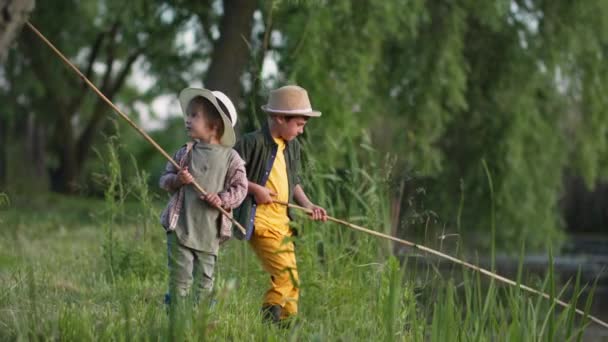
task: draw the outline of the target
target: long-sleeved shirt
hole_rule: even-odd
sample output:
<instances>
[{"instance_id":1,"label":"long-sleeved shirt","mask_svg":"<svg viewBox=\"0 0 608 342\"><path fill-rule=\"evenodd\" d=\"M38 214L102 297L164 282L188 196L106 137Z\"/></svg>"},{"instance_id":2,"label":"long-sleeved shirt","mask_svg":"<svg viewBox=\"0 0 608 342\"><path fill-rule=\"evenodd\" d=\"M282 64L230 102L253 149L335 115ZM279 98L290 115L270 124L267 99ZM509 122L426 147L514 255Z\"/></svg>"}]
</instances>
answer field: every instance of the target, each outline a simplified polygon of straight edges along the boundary
<instances>
[{"instance_id":1,"label":"long-sleeved shirt","mask_svg":"<svg viewBox=\"0 0 608 342\"><path fill-rule=\"evenodd\" d=\"M223 208L229 211L239 206L247 194L247 180L244 162L234 150L230 150L227 155L228 163L225 176L224 184L220 185L223 190L218 192ZM177 176L178 170L173 164L168 162L163 173L160 178L160 187L170 192L172 195L167 206L161 216L161 222L163 226L168 232L173 231L177 227L183 213L185 193L185 189L179 181ZM192 165L191 156L193 153L190 150L194 143L189 143L178 150L174 156L174 160L182 167ZM232 223L229 217L222 216L218 237L222 240L228 239L232 234ZM205 185L199 183L204 189ZM207 167L214 167L214 165L210 165Z\"/></svg>"}]
</instances>

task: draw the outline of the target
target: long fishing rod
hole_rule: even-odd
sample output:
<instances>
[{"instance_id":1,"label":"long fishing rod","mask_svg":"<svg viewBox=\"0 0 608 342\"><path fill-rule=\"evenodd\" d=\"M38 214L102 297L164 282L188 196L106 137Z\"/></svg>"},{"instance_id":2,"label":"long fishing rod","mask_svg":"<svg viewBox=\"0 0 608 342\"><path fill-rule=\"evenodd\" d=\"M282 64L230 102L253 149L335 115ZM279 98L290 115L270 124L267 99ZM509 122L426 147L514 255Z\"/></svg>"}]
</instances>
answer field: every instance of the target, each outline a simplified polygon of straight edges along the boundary
<instances>
[{"instance_id":1,"label":"long fishing rod","mask_svg":"<svg viewBox=\"0 0 608 342\"><path fill-rule=\"evenodd\" d=\"M28 21L26 21L26 25L41 39L70 67L73 71L77 73L84 82L123 119L142 136L147 141L157 149L177 170L181 170L181 168L177 162L143 130L139 127L125 114L110 100L72 63L39 31ZM224 215L228 217L238 228L243 234L246 234L246 229L224 209L221 207L216 208ZM192 184L198 192L204 195L207 195L207 191L203 188L194 180L191 184Z\"/></svg>"},{"instance_id":2,"label":"long fishing rod","mask_svg":"<svg viewBox=\"0 0 608 342\"><path fill-rule=\"evenodd\" d=\"M428 247L376 231L363 227L359 226L343 220L328 216L328 220L368 234L390 240L419 250L431 254L438 256L488 276L502 282L543 297L550 300L553 299L554 302L568 309L574 308L578 314L588 317L595 322L607 328L608 324L596 317L587 314L583 311L557 298L552 298L549 294L543 292L519 283L483 268ZM290 203L278 201L273 201L276 203L307 212L312 215L312 210L307 208Z\"/></svg>"},{"instance_id":3,"label":"long fishing rod","mask_svg":"<svg viewBox=\"0 0 608 342\"><path fill-rule=\"evenodd\" d=\"M548 294L543 292L519 283L493 272L428 247L363 227L351 223L343 220L328 216L328 220L345 226L349 228L382 238L390 240L451 261L455 263L466 267L504 283L511 285L553 301L557 304L568 309L574 309L579 314L608 329L608 323L603 321L596 317L585 313L585 312L557 298L553 298ZM40 32L27 20L26 25L52 49L64 62L80 76L80 78L112 108L135 129L167 159L179 170L181 169L177 163L147 134L140 128L127 116L123 113L90 81ZM311 215L313 210L290 203L275 200L274 202L285 206L303 211ZM218 208L224 215L228 216L235 225L245 234L245 229L222 208ZM197 190L203 194L207 194L204 189L194 182L193 184Z\"/></svg>"}]
</instances>

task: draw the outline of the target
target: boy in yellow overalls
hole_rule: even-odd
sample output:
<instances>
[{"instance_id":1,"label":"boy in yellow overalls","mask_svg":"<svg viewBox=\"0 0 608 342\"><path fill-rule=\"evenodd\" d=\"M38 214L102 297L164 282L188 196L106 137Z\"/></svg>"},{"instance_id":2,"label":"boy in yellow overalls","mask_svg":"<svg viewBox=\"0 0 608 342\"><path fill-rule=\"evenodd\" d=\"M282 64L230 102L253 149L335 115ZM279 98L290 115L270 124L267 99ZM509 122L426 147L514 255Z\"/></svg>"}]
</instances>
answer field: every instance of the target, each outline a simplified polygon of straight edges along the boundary
<instances>
[{"instance_id":1,"label":"boy in yellow overalls","mask_svg":"<svg viewBox=\"0 0 608 342\"><path fill-rule=\"evenodd\" d=\"M262 308L264 319L276 323L296 314L298 310L299 284L294 245L289 238L294 234L288 224L293 215L287 207L272 201L291 202L293 201L313 211L311 215L314 220L327 221L327 211L309 201L302 187L299 174L300 162L300 146L295 137L302 134L309 117L319 117L322 113L312 110L306 89L296 86L285 86L270 92L268 103L261 108L269 115L268 122L260 130L244 135L234 147L245 161L248 180L248 195L243 203L235 212L235 217L247 230L246 235L240 237L248 240L266 272L270 274L270 287L266 293Z\"/></svg>"}]
</instances>

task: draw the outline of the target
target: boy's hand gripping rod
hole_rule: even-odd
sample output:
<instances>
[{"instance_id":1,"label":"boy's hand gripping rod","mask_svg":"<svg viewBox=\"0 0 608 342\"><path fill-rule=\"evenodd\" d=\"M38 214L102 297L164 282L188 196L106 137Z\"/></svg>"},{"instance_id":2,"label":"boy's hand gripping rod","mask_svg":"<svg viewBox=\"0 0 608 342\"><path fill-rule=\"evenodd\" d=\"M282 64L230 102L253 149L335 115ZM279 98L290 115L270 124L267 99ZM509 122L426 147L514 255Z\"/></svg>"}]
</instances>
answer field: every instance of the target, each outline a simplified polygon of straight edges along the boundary
<instances>
[{"instance_id":1,"label":"boy's hand gripping rod","mask_svg":"<svg viewBox=\"0 0 608 342\"><path fill-rule=\"evenodd\" d=\"M327 220L344 225L352 229L396 242L451 261L488 276L494 279L548 299L553 299L550 295L522 284L516 282L485 269L443 253L427 247L372 230L329 216ZM179 170L182 170L177 163L146 133L141 129L128 117L123 113L80 72L78 68L71 63L53 44L28 21L26 21L26 25L52 49L65 63L79 75L81 79L111 107L136 130L168 160ZM608 324L596 317L587 314L578 308L574 308L575 312L590 319L603 327L608 328ZM274 200L274 202L282 205L300 210L310 214L313 211L304 207L289 203ZM245 234L245 229L221 207L217 209L224 215L228 216L243 234ZM554 297L554 302L559 305L568 309L573 309L572 305ZM202 187L195 182L191 183L198 191L204 195L208 194Z\"/></svg>"},{"instance_id":2,"label":"boy's hand gripping rod","mask_svg":"<svg viewBox=\"0 0 608 342\"><path fill-rule=\"evenodd\" d=\"M178 163L174 161L172 157L161 147L144 131L140 128L111 101L84 75L80 71L76 66L72 63L40 32L28 21L26 21L26 25L41 39L73 70L77 73L84 82L121 117L132 127L143 136L143 138L156 148L161 154L179 170L182 170ZM230 218L230 219L241 232L244 236L246 233L245 228L237 221L224 209L221 207L216 208L224 215ZM208 194L195 180L191 183L197 191L204 195Z\"/></svg>"}]
</instances>

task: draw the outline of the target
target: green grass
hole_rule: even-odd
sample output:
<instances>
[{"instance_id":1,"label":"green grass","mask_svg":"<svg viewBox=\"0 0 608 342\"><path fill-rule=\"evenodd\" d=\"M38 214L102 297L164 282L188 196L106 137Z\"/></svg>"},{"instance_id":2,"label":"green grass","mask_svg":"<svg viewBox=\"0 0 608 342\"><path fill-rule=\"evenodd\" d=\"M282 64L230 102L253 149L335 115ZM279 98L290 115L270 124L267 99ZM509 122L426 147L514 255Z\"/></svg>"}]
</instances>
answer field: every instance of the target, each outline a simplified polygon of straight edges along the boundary
<instances>
[{"instance_id":1,"label":"green grass","mask_svg":"<svg viewBox=\"0 0 608 342\"><path fill-rule=\"evenodd\" d=\"M157 198L147 189L147 174L135 170L133 179L125 179L114 141L109 139L109 149L102 163L108 168L99 175L106 192L103 200L40 194L34 197L0 196L0 223L4 228L0 246L0 340L49 340L76 341L99 340L164 340L187 341L209 340L314 341L430 341L508 341L579 340L588 322L575 315L572 310L560 310L546 300L531 296L513 287L507 287L457 266L440 273L440 262L414 257L398 260L392 255L392 244L334 224L318 224L301 217L295 222L299 231L296 247L301 289L298 323L293 329L281 329L262 323L260 315L261 299L270 282L246 242L231 240L221 249L216 272L215 296L217 304L210 313L206 305L182 308L169 316L163 303L167 285L166 240L158 219L164 198ZM388 233L391 226L387 196L386 167L369 167L377 173L367 172L353 159L344 177L336 179L332 170L326 174L318 172L308 180L316 199L336 215ZM551 268L545 279L526 283L559 297L560 293ZM578 278L572 291L577 299L582 285ZM525 281L520 270L517 281Z\"/></svg>"},{"instance_id":2,"label":"green grass","mask_svg":"<svg viewBox=\"0 0 608 342\"><path fill-rule=\"evenodd\" d=\"M6 229L0 247L0 339L5 340L132 340L313 340L462 341L576 339L584 326L570 311L555 310L548 301L531 297L515 289L487 285L486 279L457 267L452 272L453 277L410 262L399 263L396 259L383 257L384 242L347 231L336 225L301 224L301 234L297 241L298 264L302 280L299 325L291 330L268 327L262 323L259 314L262 296L269 281L246 243L232 240L221 251L216 282L218 304L210 314L203 306L182 312L171 322L162 303L166 285L166 246L161 228L149 231L145 237L138 233L141 222L123 217L115 217L112 268L106 255L108 246L106 201L86 200L50 195L31 201L13 200L11 206L1 212ZM545 282L551 293L559 294L550 282L551 273ZM125 207L136 211L137 203L125 203ZM19 203L30 203L27 209Z\"/></svg>"}]
</instances>

